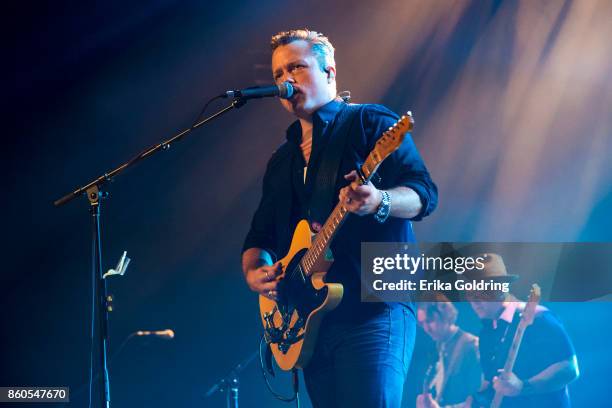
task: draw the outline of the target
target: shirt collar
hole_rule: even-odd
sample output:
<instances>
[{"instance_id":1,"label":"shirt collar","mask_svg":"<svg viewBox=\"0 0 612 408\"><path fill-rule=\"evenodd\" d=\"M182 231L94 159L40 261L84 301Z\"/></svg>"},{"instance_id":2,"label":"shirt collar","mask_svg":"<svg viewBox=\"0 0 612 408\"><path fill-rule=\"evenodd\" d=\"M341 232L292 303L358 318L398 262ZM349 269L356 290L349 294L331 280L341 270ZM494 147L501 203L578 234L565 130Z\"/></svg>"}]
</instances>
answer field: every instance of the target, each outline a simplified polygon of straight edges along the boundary
<instances>
[{"instance_id":1,"label":"shirt collar","mask_svg":"<svg viewBox=\"0 0 612 408\"><path fill-rule=\"evenodd\" d=\"M508 324L512 324L516 311L524 309L525 303L520 301L516 300L511 300L506 302L503 307L504 307L499 317L496 319L491 320L492 328L496 329L499 321L503 321Z\"/></svg>"},{"instance_id":2,"label":"shirt collar","mask_svg":"<svg viewBox=\"0 0 612 408\"><path fill-rule=\"evenodd\" d=\"M317 110L314 115L314 121L318 120L323 123L328 122L326 123L332 122L336 115L343 105L343 102L333 99L333 100L324 105Z\"/></svg>"},{"instance_id":3,"label":"shirt collar","mask_svg":"<svg viewBox=\"0 0 612 408\"><path fill-rule=\"evenodd\" d=\"M320 107L313 115L313 130L323 128L328 124L332 122L343 105L343 102L335 99ZM286 139L299 145L301 138L301 128L300 121L296 120L286 129Z\"/></svg>"},{"instance_id":4,"label":"shirt collar","mask_svg":"<svg viewBox=\"0 0 612 408\"><path fill-rule=\"evenodd\" d=\"M449 338L444 341L440 341L438 345L438 348L444 350L452 348L452 347L461 336L462 331L461 329L457 327L457 329Z\"/></svg>"},{"instance_id":5,"label":"shirt collar","mask_svg":"<svg viewBox=\"0 0 612 408\"><path fill-rule=\"evenodd\" d=\"M500 315L497 320L503 320L508 323L512 323L515 313L516 310L519 302L508 302L504 305L504 309Z\"/></svg>"}]
</instances>

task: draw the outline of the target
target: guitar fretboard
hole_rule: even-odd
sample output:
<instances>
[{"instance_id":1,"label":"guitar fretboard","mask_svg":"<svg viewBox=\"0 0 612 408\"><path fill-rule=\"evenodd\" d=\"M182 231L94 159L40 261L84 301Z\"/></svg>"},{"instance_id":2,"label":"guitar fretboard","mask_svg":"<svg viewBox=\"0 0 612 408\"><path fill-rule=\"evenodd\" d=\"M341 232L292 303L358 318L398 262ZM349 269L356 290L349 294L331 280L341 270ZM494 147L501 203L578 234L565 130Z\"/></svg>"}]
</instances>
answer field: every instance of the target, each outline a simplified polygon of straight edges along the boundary
<instances>
[{"instance_id":1,"label":"guitar fretboard","mask_svg":"<svg viewBox=\"0 0 612 408\"><path fill-rule=\"evenodd\" d=\"M360 178L356 181L361 184L367 183L375 172L382 161L398 148L401 144L404 138L405 133L412 130L413 121L410 111L407 116L403 116L394 126L390 127L388 131L383 134L360 168L363 178ZM348 211L340 201L336 206L315 238L311 246L300 261L300 266L306 276L310 276L314 272L313 268L321 262L330 243L338 229L342 225L348 214Z\"/></svg>"},{"instance_id":2,"label":"guitar fretboard","mask_svg":"<svg viewBox=\"0 0 612 408\"><path fill-rule=\"evenodd\" d=\"M325 252L338 229L342 225L348 214L348 210L339 202L336 206L319 232L316 236L311 246L302 259L301 264L306 275L309 276L314 272L313 267L319 263L323 259ZM378 166L384 159L379 155L375 149L370 154L361 168L362 173L367 181L369 180L376 170ZM364 183L359 179L360 184Z\"/></svg>"}]
</instances>

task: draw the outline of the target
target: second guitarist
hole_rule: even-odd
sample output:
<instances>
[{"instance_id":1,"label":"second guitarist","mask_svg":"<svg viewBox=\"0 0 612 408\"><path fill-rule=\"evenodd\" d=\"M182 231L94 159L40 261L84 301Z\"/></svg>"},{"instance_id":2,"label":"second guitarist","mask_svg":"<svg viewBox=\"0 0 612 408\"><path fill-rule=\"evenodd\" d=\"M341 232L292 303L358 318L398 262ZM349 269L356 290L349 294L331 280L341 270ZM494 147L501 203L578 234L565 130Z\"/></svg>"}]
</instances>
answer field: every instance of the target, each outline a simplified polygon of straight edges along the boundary
<instances>
[{"instance_id":1,"label":"second guitarist","mask_svg":"<svg viewBox=\"0 0 612 408\"><path fill-rule=\"evenodd\" d=\"M472 407L482 406L489 407L493 406L494 394L503 397L500 407L505 408L515 407L522 408L566 408L571 406L568 385L579 376L576 354L571 341L562 324L554 314L544 307L538 306L535 310L532 321L524 332L512 372L499 371L504 367L522 315L526 308L526 303L519 301L510 293L492 292L469 292L467 297L473 309L482 322L482 328L479 334L479 351L484 380L483 387L484 393L473 399ZM490 279L509 282L514 281L518 276L507 273L502 257L495 254L486 254L485 269L480 276L465 276L469 279Z\"/></svg>"},{"instance_id":2,"label":"second guitarist","mask_svg":"<svg viewBox=\"0 0 612 408\"><path fill-rule=\"evenodd\" d=\"M242 262L246 280L252 290L271 299L279 297L277 277L281 272L281 267L276 261L287 252L295 226L300 219L309 219L315 233L326 215L313 210L311 200L319 185L317 175L326 152L336 138L342 137L346 140L339 154L338 166L332 181L334 203L330 202L329 208L340 200L351 214L333 240L330 255L334 261L325 281L341 283L344 287L344 295L338 307L325 317L320 330L314 353L304 372L307 389L314 407L399 407L414 343L416 320L412 304L360 303L360 242L413 242L414 238L411 220L418 221L432 212L437 204L437 190L411 138L407 136L400 148L382 163L377 172L381 179L363 186L356 182L358 176L354 170L372 149L378 137L398 120L398 115L379 105L350 105L350 113L342 113L348 106L337 97L334 49L328 39L319 33L306 30L293 30L276 34L272 39L272 63L273 77L277 83L290 82L296 91L291 99L282 101L283 107L298 119L287 129L287 140L273 155L268 164L263 182L263 194L244 244Z\"/></svg>"}]
</instances>

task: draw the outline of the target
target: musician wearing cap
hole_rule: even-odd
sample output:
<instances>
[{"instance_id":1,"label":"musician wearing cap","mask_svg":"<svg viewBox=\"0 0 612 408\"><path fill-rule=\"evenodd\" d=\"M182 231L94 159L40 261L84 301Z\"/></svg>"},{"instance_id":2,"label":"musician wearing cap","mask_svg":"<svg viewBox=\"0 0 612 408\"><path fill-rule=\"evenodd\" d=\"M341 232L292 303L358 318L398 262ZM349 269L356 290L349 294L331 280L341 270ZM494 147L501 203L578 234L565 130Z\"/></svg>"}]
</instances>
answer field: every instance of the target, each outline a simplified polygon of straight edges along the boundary
<instances>
[{"instance_id":1,"label":"musician wearing cap","mask_svg":"<svg viewBox=\"0 0 612 408\"><path fill-rule=\"evenodd\" d=\"M479 336L479 346L480 358L483 374L482 394L468 400L467 406L491 406L490 402L481 403L494 393L501 395L501 407L522 407L557 408L571 406L568 385L579 376L576 354L571 341L561 322L551 311L541 306L535 306L532 323L525 329L512 371L507 373L503 369L521 319L521 313L526 310L526 303L520 301L510 293L498 291L469 291L464 294L483 324ZM484 254L484 269L466 272L466 279L484 279L511 283L518 279L518 275L508 274L502 257L496 254Z\"/></svg>"}]
</instances>

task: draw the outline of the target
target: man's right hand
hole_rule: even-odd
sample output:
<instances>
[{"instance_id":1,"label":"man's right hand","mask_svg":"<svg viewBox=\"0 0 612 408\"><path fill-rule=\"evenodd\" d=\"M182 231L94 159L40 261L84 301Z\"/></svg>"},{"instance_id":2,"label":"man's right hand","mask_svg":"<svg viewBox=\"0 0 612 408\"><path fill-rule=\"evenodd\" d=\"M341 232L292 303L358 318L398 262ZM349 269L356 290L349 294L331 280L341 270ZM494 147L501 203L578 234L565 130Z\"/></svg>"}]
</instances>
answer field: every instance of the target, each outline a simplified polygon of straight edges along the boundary
<instances>
[{"instance_id":1,"label":"man's right hand","mask_svg":"<svg viewBox=\"0 0 612 408\"><path fill-rule=\"evenodd\" d=\"M282 266L280 261L272 265L266 265L251 269L247 272L246 279L248 285L251 290L276 301L278 295L277 288L278 282L276 278L282 273Z\"/></svg>"}]
</instances>

